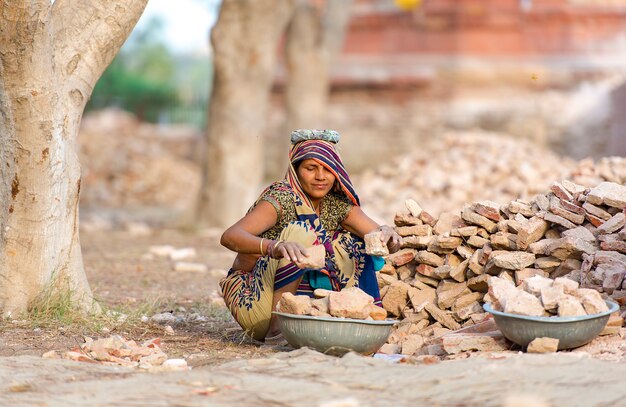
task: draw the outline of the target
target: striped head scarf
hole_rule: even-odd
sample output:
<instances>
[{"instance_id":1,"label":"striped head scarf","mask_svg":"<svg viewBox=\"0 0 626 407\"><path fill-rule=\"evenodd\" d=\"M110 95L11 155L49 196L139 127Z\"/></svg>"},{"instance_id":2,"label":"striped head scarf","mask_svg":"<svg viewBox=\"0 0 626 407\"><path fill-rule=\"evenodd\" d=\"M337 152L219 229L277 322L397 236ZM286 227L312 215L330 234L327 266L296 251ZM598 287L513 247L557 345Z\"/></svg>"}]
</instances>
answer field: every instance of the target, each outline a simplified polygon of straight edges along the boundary
<instances>
[{"instance_id":1,"label":"striped head scarf","mask_svg":"<svg viewBox=\"0 0 626 407\"><path fill-rule=\"evenodd\" d=\"M307 159L313 159L332 173L335 177L338 188L350 201L354 206L360 206L360 202L351 181L340 157L333 144L324 140L313 139L300 141L292 145L289 155L290 164L286 175L286 179L295 194L306 204L311 208L314 208L309 198L303 190L297 177L296 168L298 162Z\"/></svg>"}]
</instances>

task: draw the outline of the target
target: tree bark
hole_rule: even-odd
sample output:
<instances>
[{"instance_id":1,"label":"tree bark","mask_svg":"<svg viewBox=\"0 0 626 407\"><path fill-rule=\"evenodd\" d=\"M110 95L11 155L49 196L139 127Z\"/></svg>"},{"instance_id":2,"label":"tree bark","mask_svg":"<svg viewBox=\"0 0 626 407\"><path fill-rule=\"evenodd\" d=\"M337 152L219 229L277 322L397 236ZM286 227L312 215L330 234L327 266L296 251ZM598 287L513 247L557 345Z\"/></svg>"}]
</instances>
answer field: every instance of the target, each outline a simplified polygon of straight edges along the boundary
<instances>
[{"instance_id":1,"label":"tree bark","mask_svg":"<svg viewBox=\"0 0 626 407\"><path fill-rule=\"evenodd\" d=\"M264 173L262 134L265 126L270 87L274 77L276 61L276 48L281 35L293 11L296 0L224 0L216 26L212 30L212 39L215 67L213 88L209 106L206 151L203 167L203 181L197 204L195 219L202 225L226 227L242 216L254 200Z\"/></svg>"},{"instance_id":2,"label":"tree bark","mask_svg":"<svg viewBox=\"0 0 626 407\"><path fill-rule=\"evenodd\" d=\"M286 94L287 104L287 118L286 125L289 132L298 128L323 128L326 120L326 110L330 87L330 72L332 63L343 44L351 7L351 0L327 0L323 6L317 7L308 2L302 3L297 9L288 27L286 47L286 59L288 75Z\"/></svg>"},{"instance_id":3,"label":"tree bark","mask_svg":"<svg viewBox=\"0 0 626 407\"><path fill-rule=\"evenodd\" d=\"M84 271L79 240L78 205L80 190L80 166L77 155L77 135L84 108L98 79L128 36L143 11L147 0L119 0L97 1L56 0L53 4L48 0L4 0L0 5L0 156L2 169L0 179L0 308L5 315L23 312L40 295L58 290L69 290L76 305L85 310L96 308Z\"/></svg>"}]
</instances>

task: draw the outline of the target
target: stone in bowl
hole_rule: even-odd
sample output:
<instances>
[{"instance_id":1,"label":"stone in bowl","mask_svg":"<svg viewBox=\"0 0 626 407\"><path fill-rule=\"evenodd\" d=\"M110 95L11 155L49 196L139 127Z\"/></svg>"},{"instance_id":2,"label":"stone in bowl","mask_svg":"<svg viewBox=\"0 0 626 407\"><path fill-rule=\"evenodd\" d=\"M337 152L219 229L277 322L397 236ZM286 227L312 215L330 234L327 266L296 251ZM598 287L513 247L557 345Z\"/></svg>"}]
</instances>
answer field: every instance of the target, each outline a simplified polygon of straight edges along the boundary
<instances>
[{"instance_id":1,"label":"stone in bowl","mask_svg":"<svg viewBox=\"0 0 626 407\"><path fill-rule=\"evenodd\" d=\"M519 345L526 347L532 340L542 337L554 338L559 340L558 348L559 350L579 347L593 340L603 329L606 325L611 313L616 312L619 308L618 304L612 301L606 300L609 310L601 313L589 315L572 317L544 317L528 316L506 313L494 310L490 304L485 303L483 307L485 311L491 313L497 326L507 339Z\"/></svg>"}]
</instances>

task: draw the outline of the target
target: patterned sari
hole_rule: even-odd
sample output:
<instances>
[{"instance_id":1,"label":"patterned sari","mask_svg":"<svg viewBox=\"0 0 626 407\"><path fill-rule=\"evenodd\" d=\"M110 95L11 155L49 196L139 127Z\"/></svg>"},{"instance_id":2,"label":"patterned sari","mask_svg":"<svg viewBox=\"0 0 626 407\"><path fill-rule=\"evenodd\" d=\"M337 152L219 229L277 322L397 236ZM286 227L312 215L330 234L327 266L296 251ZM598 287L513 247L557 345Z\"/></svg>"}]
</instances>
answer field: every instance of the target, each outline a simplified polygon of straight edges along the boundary
<instances>
[{"instance_id":1,"label":"patterned sari","mask_svg":"<svg viewBox=\"0 0 626 407\"><path fill-rule=\"evenodd\" d=\"M246 332L256 339L263 339L269 327L273 292L296 280L301 279L296 294L312 296L314 288L322 288L338 291L346 287L358 286L372 296L379 305L380 296L372 258L365 254L364 243L362 239L342 229L331 231L325 230L309 198L304 192L298 180L295 168L299 162L305 159L313 159L332 172L336 179L335 190L345 195L355 206L359 206L359 201L351 182L338 154L331 143L320 140L306 140L293 145L290 152L290 164L285 179L272 186L289 193L295 204L297 220L288 224L281 232L280 240L297 242L304 246L323 245L326 250L325 267L320 269L300 269L293 263L285 259L272 259L267 255L259 257L252 271L232 270L220 283L226 304L236 320Z\"/></svg>"}]
</instances>

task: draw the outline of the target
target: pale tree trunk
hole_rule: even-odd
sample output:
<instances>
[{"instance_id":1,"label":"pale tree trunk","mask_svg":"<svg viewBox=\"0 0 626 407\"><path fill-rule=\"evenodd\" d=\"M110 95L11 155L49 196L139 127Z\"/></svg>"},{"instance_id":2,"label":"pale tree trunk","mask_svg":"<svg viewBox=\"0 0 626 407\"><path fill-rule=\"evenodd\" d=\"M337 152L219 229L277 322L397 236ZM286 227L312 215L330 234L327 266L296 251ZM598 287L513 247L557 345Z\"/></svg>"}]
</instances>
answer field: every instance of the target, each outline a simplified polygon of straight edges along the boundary
<instances>
[{"instance_id":1,"label":"pale tree trunk","mask_svg":"<svg viewBox=\"0 0 626 407\"><path fill-rule=\"evenodd\" d=\"M296 4L296 0L224 0L216 26L211 30L215 64L213 89L209 107L206 154L203 161L203 181L196 209L196 219L200 225L226 227L242 216L254 200L264 173L262 132L266 123L270 90L275 72L277 44Z\"/></svg>"},{"instance_id":2,"label":"pale tree trunk","mask_svg":"<svg viewBox=\"0 0 626 407\"><path fill-rule=\"evenodd\" d=\"M92 296L84 271L79 240L78 207L80 188L80 166L77 155L77 136L82 113L96 82L128 36L143 11L147 0L56 0L53 4L48 0L3 0L0 6L0 173L0 308L5 315L24 312L37 296L57 290L68 290L77 306L85 310L94 308Z\"/></svg>"},{"instance_id":3,"label":"pale tree trunk","mask_svg":"<svg viewBox=\"0 0 626 407\"><path fill-rule=\"evenodd\" d=\"M287 108L287 120L286 124L288 132L297 128L320 128L324 127L330 87L330 75L331 65L336 56L340 51L343 44L347 25L349 20L351 7L351 0L327 0L323 2L304 2L296 10L287 30L286 55L286 60L288 76L286 92Z\"/></svg>"}]
</instances>

